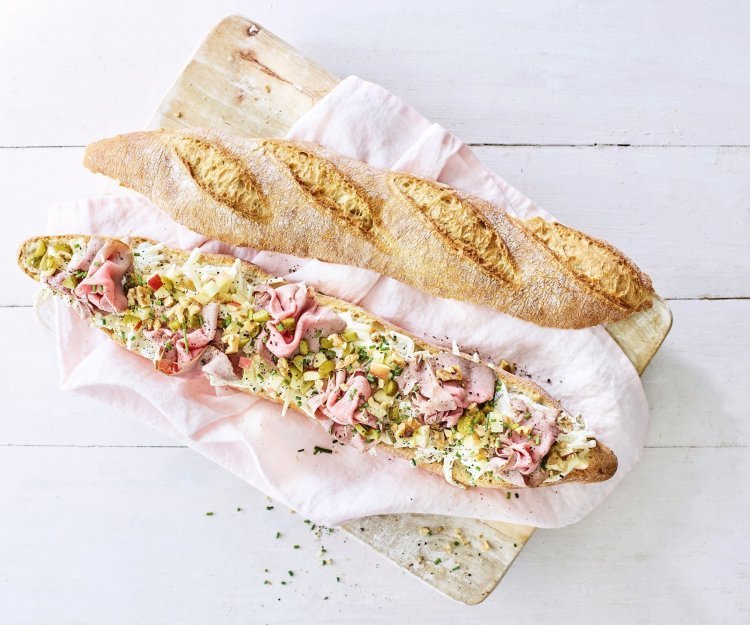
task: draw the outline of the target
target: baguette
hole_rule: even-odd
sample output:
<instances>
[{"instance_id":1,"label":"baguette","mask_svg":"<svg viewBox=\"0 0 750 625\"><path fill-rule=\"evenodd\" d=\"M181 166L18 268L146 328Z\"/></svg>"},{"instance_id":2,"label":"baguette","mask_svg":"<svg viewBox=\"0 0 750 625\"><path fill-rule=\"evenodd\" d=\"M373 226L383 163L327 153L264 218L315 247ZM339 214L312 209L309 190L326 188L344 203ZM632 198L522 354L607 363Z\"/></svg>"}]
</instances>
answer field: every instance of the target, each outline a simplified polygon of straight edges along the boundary
<instances>
[{"instance_id":1,"label":"baguette","mask_svg":"<svg viewBox=\"0 0 750 625\"><path fill-rule=\"evenodd\" d=\"M83 163L93 171L115 178L123 185L145 195L177 221L195 231L229 243L364 267L394 278L436 296L463 300L495 309L542 326L580 328L619 320L652 306L652 282L632 262L612 246L556 222L549 222L537 217L524 221L508 214L491 203L436 182L401 173L376 169L315 144L267 139L240 139L214 131L194 130L178 132L161 130L123 135L93 143L87 147Z\"/></svg>"},{"instance_id":2,"label":"baguette","mask_svg":"<svg viewBox=\"0 0 750 625\"><path fill-rule=\"evenodd\" d=\"M267 312L276 310L272 303L258 304L256 292L279 292L281 282L250 263L225 256L170 249L146 239L132 239L129 245L114 239L102 240L82 235L36 237L23 243L17 261L25 273L68 301L119 344L154 361L160 371L170 374L181 373L198 362L212 381L289 407L291 395L297 394L295 408L317 420L325 420L336 436L345 440L347 431L361 445L374 446L461 485L494 488L536 487L571 482L598 482L610 478L617 469L617 456L588 431L581 417L573 417L540 387L501 368L445 352L347 302L289 284L300 307L277 325ZM432 358L453 358L451 366L436 370L441 386L466 387L467 398L472 398L472 384L482 382L475 368L491 369L489 398L478 404L463 402L456 424L432 422L414 409L419 390L405 391L407 373L420 365L425 371ZM520 455L507 469L478 473L477 466L489 459L467 460L485 441L496 441L492 423L503 409L508 413L502 432L539 456L521 475ZM358 422L343 426L327 418L328 404L313 405L314 399L341 374L346 380L345 394L364 383L369 391L354 402ZM297 333L311 318L316 322L298 343L293 356L266 358L275 338L262 337L273 329ZM201 307L197 329L186 318L198 314L191 306ZM318 378L325 368L329 378L310 384L301 380ZM183 340L186 363L180 366L179 349ZM336 321L347 320L339 327L330 326L331 310ZM523 417L510 406L521 401ZM300 305L299 295L315 300ZM331 410L346 401L343 393ZM325 328L329 330L311 333L315 327ZM525 419L534 424L523 430ZM195 337L211 340L194 343ZM216 363L231 364L223 370ZM510 402L500 409L504 397ZM399 363L403 372L395 376ZM442 440L444 451L436 449ZM81 286L90 294L81 295Z\"/></svg>"}]
</instances>

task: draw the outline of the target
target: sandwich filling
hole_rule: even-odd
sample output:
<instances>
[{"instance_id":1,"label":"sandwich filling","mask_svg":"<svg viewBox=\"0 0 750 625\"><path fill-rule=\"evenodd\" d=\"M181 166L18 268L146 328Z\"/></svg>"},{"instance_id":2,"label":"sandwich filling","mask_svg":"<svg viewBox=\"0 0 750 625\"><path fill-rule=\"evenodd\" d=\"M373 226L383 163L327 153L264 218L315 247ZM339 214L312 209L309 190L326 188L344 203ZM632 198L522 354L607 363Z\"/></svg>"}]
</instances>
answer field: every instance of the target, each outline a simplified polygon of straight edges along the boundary
<instances>
[{"instance_id":1,"label":"sandwich filling","mask_svg":"<svg viewBox=\"0 0 750 625\"><path fill-rule=\"evenodd\" d=\"M117 239L73 238L37 242L24 260L55 293L62 295L95 327L106 330L119 344L153 361L158 370L170 376L198 368L215 385L246 389L269 396L317 420L337 441L368 451L379 443L413 450L413 464L442 463L445 479L454 484L454 465L462 466L471 484L489 472L512 485L534 487L558 481L572 471L587 468L589 450L597 444L582 418L550 406L498 378L492 367L460 355L443 352L435 354L419 348L409 336L361 319L356 310L322 305L314 289L303 284L284 284L272 277L258 278L237 259L232 266L210 265L195 249L184 262L176 262L162 243L141 242L133 248Z\"/></svg>"}]
</instances>

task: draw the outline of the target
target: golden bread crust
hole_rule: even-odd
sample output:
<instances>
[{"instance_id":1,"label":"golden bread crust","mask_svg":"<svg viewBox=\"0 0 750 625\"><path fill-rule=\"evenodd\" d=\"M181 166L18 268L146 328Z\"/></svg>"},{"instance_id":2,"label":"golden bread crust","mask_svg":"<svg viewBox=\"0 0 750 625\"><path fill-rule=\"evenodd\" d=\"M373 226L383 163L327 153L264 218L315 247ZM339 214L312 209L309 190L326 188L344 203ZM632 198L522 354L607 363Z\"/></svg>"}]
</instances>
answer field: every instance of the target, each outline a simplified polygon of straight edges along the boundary
<instances>
[{"instance_id":1,"label":"golden bread crust","mask_svg":"<svg viewBox=\"0 0 750 625\"><path fill-rule=\"evenodd\" d=\"M263 139L240 139L214 131L192 130L179 132L163 130L128 134L89 144L83 161L90 170L107 175L145 195L177 221L198 232L229 243L363 267L382 273L436 296L462 300L489 307L543 326L579 328L620 320L651 305L653 290L650 280L618 250L568 227L534 218L523 223L490 203L442 184L403 173L380 170L312 143Z\"/></svg>"}]
</instances>

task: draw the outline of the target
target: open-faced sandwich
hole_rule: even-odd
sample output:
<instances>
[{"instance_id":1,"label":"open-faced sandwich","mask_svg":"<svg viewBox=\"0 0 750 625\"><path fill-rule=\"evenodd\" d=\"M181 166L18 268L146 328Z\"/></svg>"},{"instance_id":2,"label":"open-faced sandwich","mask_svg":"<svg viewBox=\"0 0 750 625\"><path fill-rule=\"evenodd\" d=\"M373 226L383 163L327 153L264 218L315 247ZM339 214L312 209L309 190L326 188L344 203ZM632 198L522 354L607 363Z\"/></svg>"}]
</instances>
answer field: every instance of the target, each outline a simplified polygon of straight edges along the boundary
<instances>
[{"instance_id":1,"label":"open-faced sandwich","mask_svg":"<svg viewBox=\"0 0 750 625\"><path fill-rule=\"evenodd\" d=\"M201 370L214 385L226 386L283 404L316 420L341 442L366 450L375 447L410 460L413 464L442 475L453 484L497 488L539 487L564 482L599 482L615 473L618 461L612 451L596 439L581 416L571 414L537 385L478 359L432 346L344 301L323 295L302 284L284 283L249 263L231 257L179 250L145 239L122 240L71 235L31 238L20 247L19 264L26 273L62 297L95 327L105 331L115 342L148 359L166 376Z\"/></svg>"}]
</instances>

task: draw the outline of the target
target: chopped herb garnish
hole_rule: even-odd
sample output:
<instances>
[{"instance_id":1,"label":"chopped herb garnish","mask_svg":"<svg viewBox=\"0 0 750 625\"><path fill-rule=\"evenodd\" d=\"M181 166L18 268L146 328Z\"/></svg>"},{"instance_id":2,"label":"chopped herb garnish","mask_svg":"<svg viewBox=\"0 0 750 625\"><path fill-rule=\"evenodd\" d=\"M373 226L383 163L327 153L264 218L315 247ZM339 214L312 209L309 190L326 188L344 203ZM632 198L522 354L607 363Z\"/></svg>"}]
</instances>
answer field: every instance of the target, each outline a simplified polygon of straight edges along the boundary
<instances>
[{"instance_id":1,"label":"chopped herb garnish","mask_svg":"<svg viewBox=\"0 0 750 625\"><path fill-rule=\"evenodd\" d=\"M206 516L213 516L214 514L214 512L206 512Z\"/></svg>"},{"instance_id":2,"label":"chopped herb garnish","mask_svg":"<svg viewBox=\"0 0 750 625\"><path fill-rule=\"evenodd\" d=\"M323 453L332 454L332 449L331 449L320 447L316 445L314 448L313 455L315 455L319 453Z\"/></svg>"},{"instance_id":3,"label":"chopped herb garnish","mask_svg":"<svg viewBox=\"0 0 750 625\"><path fill-rule=\"evenodd\" d=\"M266 510L273 510L274 508L274 506L266 506Z\"/></svg>"},{"instance_id":4,"label":"chopped herb garnish","mask_svg":"<svg viewBox=\"0 0 750 625\"><path fill-rule=\"evenodd\" d=\"M441 563L442 561L442 559L438 557L434 560L434 564L437 565Z\"/></svg>"},{"instance_id":5,"label":"chopped herb garnish","mask_svg":"<svg viewBox=\"0 0 750 625\"><path fill-rule=\"evenodd\" d=\"M293 546L294 549L299 549L300 547L300 545L296 544L294 545Z\"/></svg>"},{"instance_id":6,"label":"chopped herb garnish","mask_svg":"<svg viewBox=\"0 0 750 625\"><path fill-rule=\"evenodd\" d=\"M456 566L451 569L451 572L453 572L458 570L462 567L459 565Z\"/></svg>"},{"instance_id":7,"label":"chopped herb garnish","mask_svg":"<svg viewBox=\"0 0 750 625\"><path fill-rule=\"evenodd\" d=\"M281 533L277 531L275 537L277 539L279 539L281 537Z\"/></svg>"},{"instance_id":8,"label":"chopped herb garnish","mask_svg":"<svg viewBox=\"0 0 750 625\"><path fill-rule=\"evenodd\" d=\"M237 509L237 512L240 512L242 510L239 506Z\"/></svg>"},{"instance_id":9,"label":"chopped herb garnish","mask_svg":"<svg viewBox=\"0 0 750 625\"><path fill-rule=\"evenodd\" d=\"M288 574L290 577L294 576L294 573L291 569L290 571L289 569Z\"/></svg>"},{"instance_id":10,"label":"chopped herb garnish","mask_svg":"<svg viewBox=\"0 0 750 625\"><path fill-rule=\"evenodd\" d=\"M298 448L297 452L300 453L305 451L305 449L303 448L299 449Z\"/></svg>"}]
</instances>

